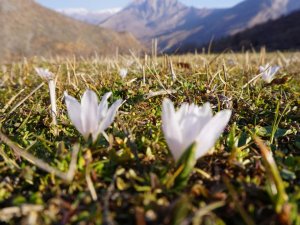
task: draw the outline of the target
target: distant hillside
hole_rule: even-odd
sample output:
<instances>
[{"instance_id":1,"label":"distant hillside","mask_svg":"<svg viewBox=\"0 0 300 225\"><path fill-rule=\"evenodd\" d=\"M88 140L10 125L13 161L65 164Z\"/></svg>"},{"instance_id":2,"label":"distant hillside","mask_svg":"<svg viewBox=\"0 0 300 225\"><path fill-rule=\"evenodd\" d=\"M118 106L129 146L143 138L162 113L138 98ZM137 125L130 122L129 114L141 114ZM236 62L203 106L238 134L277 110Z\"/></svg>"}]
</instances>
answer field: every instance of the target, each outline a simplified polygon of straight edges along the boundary
<instances>
[{"instance_id":1,"label":"distant hillside","mask_svg":"<svg viewBox=\"0 0 300 225\"><path fill-rule=\"evenodd\" d=\"M129 49L137 49L142 47L138 42L130 33L119 33L106 29L76 21L51 10L45 8L39 5L32 0L0 0L0 24L1 28L0 37L0 61L4 60L17 59L23 56L29 57L39 55L37 56L71 55L90 56L96 53L101 54L114 54L118 47L120 52L128 52Z\"/></svg>"},{"instance_id":2,"label":"distant hillside","mask_svg":"<svg viewBox=\"0 0 300 225\"><path fill-rule=\"evenodd\" d=\"M234 50L249 49L253 48L258 49L264 45L268 50L300 50L300 10L291 14L269 22L259 25L230 37L224 38L220 40L213 43L212 48L213 51L222 51L228 48Z\"/></svg>"}]
</instances>

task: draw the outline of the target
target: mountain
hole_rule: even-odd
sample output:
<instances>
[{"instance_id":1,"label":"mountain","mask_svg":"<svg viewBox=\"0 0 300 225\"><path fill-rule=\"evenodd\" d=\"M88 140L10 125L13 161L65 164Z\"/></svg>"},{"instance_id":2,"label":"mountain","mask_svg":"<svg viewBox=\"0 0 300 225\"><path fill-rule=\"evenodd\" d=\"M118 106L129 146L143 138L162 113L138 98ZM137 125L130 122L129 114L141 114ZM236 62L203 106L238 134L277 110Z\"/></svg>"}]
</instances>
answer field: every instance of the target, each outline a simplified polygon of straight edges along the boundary
<instances>
[{"instance_id":1,"label":"mountain","mask_svg":"<svg viewBox=\"0 0 300 225\"><path fill-rule=\"evenodd\" d=\"M230 49L239 51L243 49L258 49L264 46L269 50L300 50L300 11L297 11L288 15L275 20L269 21L265 23L246 30L229 37L220 39L213 43L212 47L212 51L222 51L226 49Z\"/></svg>"},{"instance_id":2,"label":"mountain","mask_svg":"<svg viewBox=\"0 0 300 225\"><path fill-rule=\"evenodd\" d=\"M231 8L218 11L207 17L202 20L198 26L203 27L199 31L191 34L185 39L181 41L183 51L184 50L193 50L197 46L201 45L205 42L207 42L214 38L218 38L230 35L233 35L239 32L263 23L273 19L276 19L283 15L286 15L300 8L300 0L246 0L241 3Z\"/></svg>"},{"instance_id":3,"label":"mountain","mask_svg":"<svg viewBox=\"0 0 300 225\"><path fill-rule=\"evenodd\" d=\"M102 23L101 26L113 29L119 31L127 31L131 32L140 40L150 46L152 38L158 38L159 47L161 51L172 52L179 52L190 51L200 46L214 38L218 38L231 35L265 22L271 19L275 19L283 15L288 14L295 10L300 9L300 0L245 0L233 7L224 9L197 9L192 7L188 7L176 0L135 0L127 7L118 13L114 15Z\"/></svg>"},{"instance_id":4,"label":"mountain","mask_svg":"<svg viewBox=\"0 0 300 225\"><path fill-rule=\"evenodd\" d=\"M0 24L1 28L0 37L0 61L6 60L17 59L24 56L28 57L35 56L73 55L88 56L96 54L115 54L117 46L120 52L128 52L129 49L137 49L141 47L138 41L129 33L120 33L80 22L43 7L31 0L0 0Z\"/></svg>"},{"instance_id":5,"label":"mountain","mask_svg":"<svg viewBox=\"0 0 300 225\"><path fill-rule=\"evenodd\" d=\"M196 23L198 19L206 16L212 13L213 10L203 9L199 9L188 7L176 0L134 0L131 4L102 23L100 26L113 29L117 31L130 31L140 40L149 46L151 45L151 40L154 38L175 33L179 30L184 29L190 29L196 26Z\"/></svg>"},{"instance_id":6,"label":"mountain","mask_svg":"<svg viewBox=\"0 0 300 225\"><path fill-rule=\"evenodd\" d=\"M69 9L62 9L56 10L59 12L70 17L78 20L84 22L95 25L97 25L103 22L113 15L120 11L121 10L120 8L116 8L103 10L95 11L91 11L84 8L71 8Z\"/></svg>"}]
</instances>

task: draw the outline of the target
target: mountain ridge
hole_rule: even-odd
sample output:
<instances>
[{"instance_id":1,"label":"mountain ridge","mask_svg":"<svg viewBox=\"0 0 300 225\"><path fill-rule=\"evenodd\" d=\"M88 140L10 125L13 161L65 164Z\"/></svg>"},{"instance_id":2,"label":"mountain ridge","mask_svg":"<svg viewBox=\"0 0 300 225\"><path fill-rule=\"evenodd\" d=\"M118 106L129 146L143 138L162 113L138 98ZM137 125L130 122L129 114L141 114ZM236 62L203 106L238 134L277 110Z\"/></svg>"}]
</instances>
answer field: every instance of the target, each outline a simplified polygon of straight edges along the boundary
<instances>
[{"instance_id":1,"label":"mountain ridge","mask_svg":"<svg viewBox=\"0 0 300 225\"><path fill-rule=\"evenodd\" d=\"M55 10L58 12L77 20L94 25L99 25L113 15L122 10L120 9L122 8L116 8L101 10L94 11L88 10L84 8L71 8L67 9L61 9Z\"/></svg>"},{"instance_id":2,"label":"mountain ridge","mask_svg":"<svg viewBox=\"0 0 300 225\"><path fill-rule=\"evenodd\" d=\"M148 46L151 46L151 41L154 37L158 39L159 47L162 52L170 52L185 51L186 49L197 48L212 39L234 34L257 25L265 22L271 19L275 19L283 15L288 14L295 10L300 9L300 0L246 0L230 8L220 9L199 9L186 6L176 0L135 0L121 11L99 25L119 31L128 31L133 33L137 38Z\"/></svg>"},{"instance_id":3,"label":"mountain ridge","mask_svg":"<svg viewBox=\"0 0 300 225\"><path fill-rule=\"evenodd\" d=\"M283 15L288 14L297 9L300 9L300 1L296 0L246 0L241 3L227 10L221 11L217 15L213 15L214 21L209 20L211 27L214 29L208 29L203 31L202 33L198 32L189 36L186 41L191 45L197 46L202 43L206 42L210 40L214 37L219 38L224 36L233 35L239 32L265 22L272 19L276 19ZM202 38L199 42L199 36L202 36ZM207 21L211 18L206 18Z\"/></svg>"},{"instance_id":4,"label":"mountain ridge","mask_svg":"<svg viewBox=\"0 0 300 225\"><path fill-rule=\"evenodd\" d=\"M188 7L176 0L135 0L121 11L111 17L99 26L113 29L117 31L129 31L133 33L138 39L145 43L149 46L152 39L161 35L165 33L174 32L181 26L191 26L188 24L194 24L191 22L202 15L199 14L206 15L212 12L208 9L199 10L192 7Z\"/></svg>"},{"instance_id":5,"label":"mountain ridge","mask_svg":"<svg viewBox=\"0 0 300 225\"><path fill-rule=\"evenodd\" d=\"M246 30L238 33L232 36L223 38L213 43L211 49L212 51L219 52L223 51L227 49L238 51L252 49L259 49L262 47L266 47L267 50L300 50L300 24L297 22L300 21L300 10L291 13L291 14L267 22L253 27ZM208 47L208 45L204 45L203 47Z\"/></svg>"}]
</instances>

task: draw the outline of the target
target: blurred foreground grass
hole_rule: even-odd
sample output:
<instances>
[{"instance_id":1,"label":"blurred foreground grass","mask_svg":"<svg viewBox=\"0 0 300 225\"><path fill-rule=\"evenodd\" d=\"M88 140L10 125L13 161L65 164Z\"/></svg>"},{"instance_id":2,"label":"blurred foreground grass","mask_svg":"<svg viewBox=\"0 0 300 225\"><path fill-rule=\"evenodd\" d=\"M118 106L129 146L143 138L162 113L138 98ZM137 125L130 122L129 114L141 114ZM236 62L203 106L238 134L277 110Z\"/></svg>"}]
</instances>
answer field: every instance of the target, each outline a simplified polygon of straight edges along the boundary
<instances>
[{"instance_id":1,"label":"blurred foreground grass","mask_svg":"<svg viewBox=\"0 0 300 225\"><path fill-rule=\"evenodd\" d=\"M80 143L79 156L74 180L69 183L43 171L13 152L11 148L0 141L0 220L9 224L118 224L122 225L167 224L300 224L300 53L277 53L267 54L261 53L210 55L203 54L153 58L123 57L116 59L72 59L66 60L54 59L50 60L34 59L3 66L0 72L0 124L2 132L16 144L30 153L62 171L67 171L71 160L71 154L75 144ZM195 103L199 105L209 101L216 112L229 107L234 112L229 125L211 153L199 160L187 185L182 190L168 184L170 177L174 176L176 167L165 142L161 129L161 106L163 97L169 97L177 106L184 102ZM88 149L83 139L70 122L67 116L63 95L64 90L78 99L87 88L97 91L99 97L110 90L114 93L111 102L119 98L126 99L112 127L107 130L109 143L102 136L97 143ZM51 126L49 96L47 85L39 86L43 81L34 72L35 67L49 68L57 77L58 127ZM265 144L273 153L273 157L280 172L280 184L287 195L282 202L274 181L260 148L253 140L254 134L264 140ZM273 84L266 84L260 79L247 83L260 72L257 67L267 63L283 67ZM92 200L85 177L87 151L90 153L92 179L98 198L97 202ZM127 68L130 73L123 81L119 75L120 68ZM173 82L170 67L170 59L178 79ZM58 131L59 135L53 135Z\"/></svg>"}]
</instances>

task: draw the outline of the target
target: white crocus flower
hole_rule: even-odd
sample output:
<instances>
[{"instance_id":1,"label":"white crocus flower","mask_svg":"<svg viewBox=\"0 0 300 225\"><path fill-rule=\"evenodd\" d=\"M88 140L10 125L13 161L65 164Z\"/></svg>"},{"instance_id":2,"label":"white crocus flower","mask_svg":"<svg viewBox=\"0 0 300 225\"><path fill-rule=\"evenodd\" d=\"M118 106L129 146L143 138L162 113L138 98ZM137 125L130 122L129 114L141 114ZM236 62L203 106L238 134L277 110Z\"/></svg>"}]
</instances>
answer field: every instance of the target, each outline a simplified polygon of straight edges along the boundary
<instances>
[{"instance_id":1,"label":"white crocus flower","mask_svg":"<svg viewBox=\"0 0 300 225\"><path fill-rule=\"evenodd\" d=\"M212 110L209 103L204 104L202 107L192 104L183 103L178 111L175 111L173 103L168 99L164 99L162 111L162 126L165 137L170 150L175 160L178 161L185 151L194 143L196 144L196 159L197 159L206 154L215 144L215 143L224 130L230 119L231 115L231 110L224 110L213 116Z\"/></svg>"},{"instance_id":2,"label":"white crocus flower","mask_svg":"<svg viewBox=\"0 0 300 225\"><path fill-rule=\"evenodd\" d=\"M95 143L100 133L104 133L105 129L107 129L113 122L117 112L122 103L122 99L117 100L109 109L108 104L108 99L112 93L110 92L105 94L102 99L99 105L98 98L95 92L91 90L86 90L81 99L81 104L74 98L68 95L66 91L64 94L66 104L69 117L73 124L76 128L83 136L87 141L90 135Z\"/></svg>"},{"instance_id":3,"label":"white crocus flower","mask_svg":"<svg viewBox=\"0 0 300 225\"><path fill-rule=\"evenodd\" d=\"M123 68L119 70L119 75L120 75L122 79L126 78L127 74L128 74L128 70L125 68Z\"/></svg>"},{"instance_id":4,"label":"white crocus flower","mask_svg":"<svg viewBox=\"0 0 300 225\"><path fill-rule=\"evenodd\" d=\"M39 68L35 68L35 70L40 77L48 82L49 90L50 94L51 108L51 113L53 124L56 125L57 123L56 115L57 115L56 97L56 91L55 93L56 85L54 78L55 78L54 74L47 69Z\"/></svg>"},{"instance_id":5,"label":"white crocus flower","mask_svg":"<svg viewBox=\"0 0 300 225\"><path fill-rule=\"evenodd\" d=\"M261 66L259 67L260 71L261 75L262 73L262 78L265 82L269 83L273 82L272 81L275 77L275 76L279 70L281 68L278 66L271 66L268 64L264 66Z\"/></svg>"}]
</instances>

